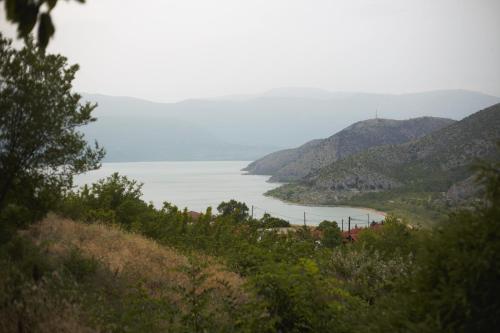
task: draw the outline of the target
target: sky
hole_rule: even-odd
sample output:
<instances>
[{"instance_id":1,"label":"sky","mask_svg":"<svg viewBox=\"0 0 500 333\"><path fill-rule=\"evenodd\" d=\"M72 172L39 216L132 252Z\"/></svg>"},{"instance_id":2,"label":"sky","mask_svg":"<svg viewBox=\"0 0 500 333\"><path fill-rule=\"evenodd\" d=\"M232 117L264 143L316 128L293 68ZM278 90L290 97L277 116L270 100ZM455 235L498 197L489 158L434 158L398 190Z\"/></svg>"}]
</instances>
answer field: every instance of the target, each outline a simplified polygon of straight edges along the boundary
<instances>
[{"instance_id":1,"label":"sky","mask_svg":"<svg viewBox=\"0 0 500 333\"><path fill-rule=\"evenodd\" d=\"M52 14L57 33L50 43L49 51L66 55L71 63L79 63L81 68L74 83L76 91L135 97L156 101L171 102L192 98L209 98L237 94L253 94L279 87L314 87L337 91L403 93L445 89L467 89L500 96L500 1L496 0L204 0L87 0L84 6L73 1L59 1ZM14 27L5 22L5 15L1 7L0 31L10 37L16 36Z\"/></svg>"}]
</instances>

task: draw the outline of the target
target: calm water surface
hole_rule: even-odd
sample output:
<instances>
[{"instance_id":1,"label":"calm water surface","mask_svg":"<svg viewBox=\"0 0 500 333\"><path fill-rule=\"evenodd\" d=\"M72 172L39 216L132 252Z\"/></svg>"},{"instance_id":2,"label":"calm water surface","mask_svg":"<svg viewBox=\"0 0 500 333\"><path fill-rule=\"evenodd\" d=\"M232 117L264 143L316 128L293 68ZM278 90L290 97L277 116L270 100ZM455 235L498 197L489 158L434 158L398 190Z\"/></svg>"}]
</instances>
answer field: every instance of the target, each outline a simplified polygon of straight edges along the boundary
<instances>
[{"instance_id":1,"label":"calm water surface","mask_svg":"<svg viewBox=\"0 0 500 333\"><path fill-rule=\"evenodd\" d=\"M353 217L352 228L356 224L360 226L366 225L367 219L379 221L383 218L382 214L360 208L342 207L306 206L287 203L262 195L267 191L280 185L276 183L268 183L269 176L248 175L240 170L250 163L246 161L223 161L205 162L178 161L180 162L145 162L123 163L104 163L101 169L78 176L75 180L76 185L89 184L117 172L143 183L143 200L153 202L155 206L160 207L164 201L172 203L181 208L187 207L194 211L204 211L209 206L213 206L214 212L220 202L232 199L244 202L250 207L254 205L254 216L259 217L265 212L287 220L293 224L303 224L305 211L307 225L316 225L325 219L339 222L343 219L347 228L347 216Z\"/></svg>"}]
</instances>

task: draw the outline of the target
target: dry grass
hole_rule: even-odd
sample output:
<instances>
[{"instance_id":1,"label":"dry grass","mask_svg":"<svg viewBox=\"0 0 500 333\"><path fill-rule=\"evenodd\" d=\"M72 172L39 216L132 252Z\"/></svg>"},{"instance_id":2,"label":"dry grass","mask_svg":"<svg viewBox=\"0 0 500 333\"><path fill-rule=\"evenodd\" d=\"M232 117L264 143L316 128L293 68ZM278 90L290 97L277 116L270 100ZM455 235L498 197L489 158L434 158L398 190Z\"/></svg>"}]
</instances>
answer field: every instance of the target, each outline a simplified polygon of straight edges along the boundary
<instances>
[{"instance_id":1,"label":"dry grass","mask_svg":"<svg viewBox=\"0 0 500 333\"><path fill-rule=\"evenodd\" d=\"M244 279L237 274L227 270L213 258L199 254L187 256L174 249L159 244L154 241L133 233L129 233L109 225L79 223L50 214L47 218L22 232L23 237L38 245L52 263L65 262L76 249L83 257L95 259L99 264L99 270L92 276L92 282L85 287L100 293L104 292L103 297L113 297L113 301L126 302L129 293L133 294L138 287L154 299L162 299L175 306L180 315L173 320L178 323L183 314L190 313L190 306L186 294L193 290L198 296L207 291L211 294L207 304L206 313L219 323L231 323L232 313L227 304L231 304L232 309L239 309L255 299L243 289ZM23 309L0 313L0 322L2 317L11 319L0 325L0 331L11 332L19 332L18 322L25 327L22 331L50 332L84 332L109 331L105 326L100 330L91 327L106 325L106 319L95 319L85 304L76 299L72 300L55 297L49 284L38 283L25 286L22 297ZM190 272L201 272L206 278L196 279ZM37 309L45 309L42 313ZM56 280L60 275L55 274Z\"/></svg>"},{"instance_id":2,"label":"dry grass","mask_svg":"<svg viewBox=\"0 0 500 333\"><path fill-rule=\"evenodd\" d=\"M72 249L77 248L86 256L94 258L107 267L117 277L132 281L142 281L147 289L154 295L161 292L165 286L172 287L189 287L189 280L184 271L191 264L187 257L175 250L158 244L154 241L132 233L128 233L116 228L99 224L87 224L79 223L50 214L46 219L33 226L25 234L38 245L45 244L50 255L60 257L64 256ZM222 287L219 281L225 281L230 288L242 303L247 298L242 290L244 281L238 274L226 271L223 266L210 257L198 255L195 262L204 263L203 273L208 276L203 286L200 286L200 292L206 288L214 288L224 294L226 288Z\"/></svg>"}]
</instances>

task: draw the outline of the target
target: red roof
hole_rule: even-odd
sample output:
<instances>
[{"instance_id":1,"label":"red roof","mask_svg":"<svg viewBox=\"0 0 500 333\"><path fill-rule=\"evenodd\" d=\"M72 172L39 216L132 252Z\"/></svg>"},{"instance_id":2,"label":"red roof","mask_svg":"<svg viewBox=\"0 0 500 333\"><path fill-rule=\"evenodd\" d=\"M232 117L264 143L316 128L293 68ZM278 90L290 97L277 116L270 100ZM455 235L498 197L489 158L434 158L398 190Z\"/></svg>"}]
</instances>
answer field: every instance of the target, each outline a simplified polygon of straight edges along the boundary
<instances>
[{"instance_id":1,"label":"red roof","mask_svg":"<svg viewBox=\"0 0 500 333\"><path fill-rule=\"evenodd\" d=\"M201 214L201 213L193 211L189 211L188 214L192 220L198 220L200 218Z\"/></svg>"},{"instance_id":2,"label":"red roof","mask_svg":"<svg viewBox=\"0 0 500 333\"><path fill-rule=\"evenodd\" d=\"M342 237L347 240L350 241L356 241L359 235L359 232L366 229L367 228L360 228L356 227L348 231L346 231L342 232ZM383 225L383 223L376 223L372 225L370 225L371 230L372 229L378 229L382 227Z\"/></svg>"}]
</instances>

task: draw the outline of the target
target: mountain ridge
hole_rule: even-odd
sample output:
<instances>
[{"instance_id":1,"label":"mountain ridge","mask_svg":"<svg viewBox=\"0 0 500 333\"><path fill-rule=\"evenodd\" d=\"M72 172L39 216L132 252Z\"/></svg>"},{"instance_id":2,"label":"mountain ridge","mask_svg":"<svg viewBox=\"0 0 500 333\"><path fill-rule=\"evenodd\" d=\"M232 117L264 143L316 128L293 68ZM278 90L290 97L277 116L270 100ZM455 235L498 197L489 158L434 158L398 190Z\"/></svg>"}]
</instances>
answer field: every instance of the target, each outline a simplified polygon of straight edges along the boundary
<instances>
[{"instance_id":1,"label":"mountain ridge","mask_svg":"<svg viewBox=\"0 0 500 333\"><path fill-rule=\"evenodd\" d=\"M456 204L461 195L469 191L474 173L470 167L477 159L496 160L500 156L496 146L500 138L500 104L496 104L450 125L416 140L401 144L375 147L330 164L322 169L312 172L295 184L286 185L269 192L269 194L285 200L324 204L347 203L354 197L371 193L378 193L394 191L405 192L434 193L439 194L439 202L447 204ZM469 197L475 193L468 193Z\"/></svg>"},{"instance_id":2,"label":"mountain ridge","mask_svg":"<svg viewBox=\"0 0 500 333\"><path fill-rule=\"evenodd\" d=\"M403 143L420 137L433 131L452 124L455 120L433 117L420 117L407 120L379 119L371 119L357 122L325 139L319 139L308 142L298 148L279 151L267 155L260 159L253 162L243 170L255 174L272 175L270 181L283 182L296 181L310 173L340 159L375 146Z\"/></svg>"},{"instance_id":3,"label":"mountain ridge","mask_svg":"<svg viewBox=\"0 0 500 333\"><path fill-rule=\"evenodd\" d=\"M116 97L101 95L83 95L83 100L99 103L94 113L98 121L82 129L88 140L96 140L107 149L106 161L124 162L129 161L173 160L254 160L271 152L300 145L315 138L328 136L357 121L363 120L375 114L376 108L384 118L404 119L425 116L435 116L459 119L483 107L500 102L500 98L473 92L452 90L416 95L383 95L338 93L345 97L330 99L298 98L274 96L240 100L188 100L177 103L164 103L152 102L130 97ZM182 124L183 132L175 128L175 124ZM185 138L183 145L178 145L179 138ZM119 123L121 128L113 128L114 123ZM153 134L148 128L155 128Z\"/></svg>"}]
</instances>

